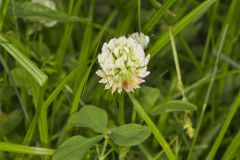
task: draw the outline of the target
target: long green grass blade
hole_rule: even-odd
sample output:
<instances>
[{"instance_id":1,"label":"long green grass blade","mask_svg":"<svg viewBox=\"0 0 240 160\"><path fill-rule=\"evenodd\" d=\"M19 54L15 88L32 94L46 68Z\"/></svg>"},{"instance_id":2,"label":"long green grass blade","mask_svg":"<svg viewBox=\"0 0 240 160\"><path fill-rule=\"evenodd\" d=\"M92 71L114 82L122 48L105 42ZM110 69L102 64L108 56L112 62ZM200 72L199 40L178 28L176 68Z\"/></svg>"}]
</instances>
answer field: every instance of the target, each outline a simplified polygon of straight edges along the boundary
<instances>
[{"instance_id":1,"label":"long green grass blade","mask_svg":"<svg viewBox=\"0 0 240 160\"><path fill-rule=\"evenodd\" d=\"M228 147L223 156L222 155L222 160L227 160L225 159L229 160L227 159L233 159L234 154L237 152L240 146L240 133L239 131L233 139L231 143Z\"/></svg>"},{"instance_id":2,"label":"long green grass blade","mask_svg":"<svg viewBox=\"0 0 240 160\"><path fill-rule=\"evenodd\" d=\"M0 33L0 44L16 61L32 75L34 79L38 82L40 86L43 86L46 82L48 78L48 76L39 69L24 53L12 43L10 41L6 36Z\"/></svg>"},{"instance_id":3,"label":"long green grass blade","mask_svg":"<svg viewBox=\"0 0 240 160\"><path fill-rule=\"evenodd\" d=\"M14 144L12 143L0 142L0 151L10 152L17 153L21 153L37 155L53 155L54 151L53 149L43 148L36 147L32 147L24 145Z\"/></svg>"}]
</instances>

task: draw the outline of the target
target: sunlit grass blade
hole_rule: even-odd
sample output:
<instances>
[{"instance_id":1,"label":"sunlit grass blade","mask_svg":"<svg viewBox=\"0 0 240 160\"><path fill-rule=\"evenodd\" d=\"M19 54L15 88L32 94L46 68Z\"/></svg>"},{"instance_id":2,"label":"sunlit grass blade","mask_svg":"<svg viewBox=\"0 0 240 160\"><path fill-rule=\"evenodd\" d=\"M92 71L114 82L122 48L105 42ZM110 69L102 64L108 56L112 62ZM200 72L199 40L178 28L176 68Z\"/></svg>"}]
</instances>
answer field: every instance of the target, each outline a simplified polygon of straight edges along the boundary
<instances>
[{"instance_id":1,"label":"sunlit grass blade","mask_svg":"<svg viewBox=\"0 0 240 160\"><path fill-rule=\"evenodd\" d=\"M0 44L16 61L32 75L34 79L38 82L40 86L43 86L46 82L48 78L48 76L39 69L24 53L13 44L10 41L6 36L0 33Z\"/></svg>"},{"instance_id":2,"label":"sunlit grass blade","mask_svg":"<svg viewBox=\"0 0 240 160\"><path fill-rule=\"evenodd\" d=\"M197 20L203 13L207 11L207 9L217 0L206 0L199 5L193 10L179 21L172 27L173 34L176 35L184 29L192 22ZM155 56L170 40L170 38L168 32L164 32L160 37L153 45L149 50L149 52L151 55L151 57Z\"/></svg>"},{"instance_id":3,"label":"sunlit grass blade","mask_svg":"<svg viewBox=\"0 0 240 160\"><path fill-rule=\"evenodd\" d=\"M15 153L21 153L37 155L51 155L49 156L53 155L54 151L53 149L43 148L36 147L32 147L24 145L9 143L4 142L0 142L0 151L10 152Z\"/></svg>"},{"instance_id":4,"label":"sunlit grass blade","mask_svg":"<svg viewBox=\"0 0 240 160\"><path fill-rule=\"evenodd\" d=\"M233 139L231 143L230 144L222 157L222 160L234 159L233 158L234 154L237 153L238 150L240 145L240 133L239 131Z\"/></svg>"},{"instance_id":5,"label":"sunlit grass blade","mask_svg":"<svg viewBox=\"0 0 240 160\"><path fill-rule=\"evenodd\" d=\"M149 128L152 132L155 137L160 145L162 146L165 153L170 160L176 160L176 158L173 152L168 143L160 132L156 125L154 123L144 110L140 104L136 99L133 94L129 93L128 95L130 99L134 105L134 108L137 112L143 119L145 121Z\"/></svg>"}]
</instances>

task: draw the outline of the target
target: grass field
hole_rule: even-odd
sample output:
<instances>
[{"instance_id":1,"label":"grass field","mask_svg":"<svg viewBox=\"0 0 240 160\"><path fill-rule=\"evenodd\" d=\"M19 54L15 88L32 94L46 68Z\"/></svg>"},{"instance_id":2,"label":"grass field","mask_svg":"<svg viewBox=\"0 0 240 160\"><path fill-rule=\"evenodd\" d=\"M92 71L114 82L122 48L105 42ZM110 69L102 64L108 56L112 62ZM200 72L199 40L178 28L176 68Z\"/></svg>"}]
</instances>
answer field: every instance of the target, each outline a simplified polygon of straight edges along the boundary
<instances>
[{"instance_id":1,"label":"grass field","mask_svg":"<svg viewBox=\"0 0 240 160\"><path fill-rule=\"evenodd\" d=\"M240 159L240 133L239 129L240 81L240 0L234 0L97 0L0 0L0 160L119 160L221 160ZM136 32L145 34L150 40L146 48L141 48L141 43L133 40L133 44L150 57L144 77L145 82L132 92L125 92L138 81L129 77L119 83L123 88L121 93L116 92L112 93L111 89L105 89L105 85L99 82L101 78L96 73L105 63L109 68L108 57L99 62L99 55L103 52L102 47L114 38L127 37ZM134 61L136 57L128 55L130 59ZM122 70L118 70L112 74L117 74ZM133 50L128 54L136 54ZM111 83L108 78L105 83ZM122 55L129 52L123 51Z\"/></svg>"}]
</instances>

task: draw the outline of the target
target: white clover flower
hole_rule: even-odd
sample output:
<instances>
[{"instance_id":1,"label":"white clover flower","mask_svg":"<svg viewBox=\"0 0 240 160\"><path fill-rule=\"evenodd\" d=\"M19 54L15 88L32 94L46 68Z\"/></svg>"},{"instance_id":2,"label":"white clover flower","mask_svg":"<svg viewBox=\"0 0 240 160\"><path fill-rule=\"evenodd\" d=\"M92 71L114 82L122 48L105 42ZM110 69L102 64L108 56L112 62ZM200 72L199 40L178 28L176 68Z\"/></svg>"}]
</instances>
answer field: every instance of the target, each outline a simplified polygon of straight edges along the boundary
<instances>
[{"instance_id":1,"label":"white clover flower","mask_svg":"<svg viewBox=\"0 0 240 160\"><path fill-rule=\"evenodd\" d=\"M146 48L150 40L148 36L147 36L142 33L136 33L138 32L131 34L130 37L131 37L137 41L142 47L144 50Z\"/></svg>"},{"instance_id":2,"label":"white clover flower","mask_svg":"<svg viewBox=\"0 0 240 160\"><path fill-rule=\"evenodd\" d=\"M143 78L147 76L150 72L147 69L147 65L150 59L150 55L146 56L143 49L146 47L149 42L149 37L144 35L143 33L134 33L127 38L124 36L118 38L114 38L109 41L109 43L104 43L102 48L102 52L98 56L98 61L101 67L102 68L95 73L102 78L99 82L106 84L104 89L111 89L112 93L116 91L120 93L124 90L127 92L132 91L137 88L139 88L139 84L144 82Z\"/></svg>"},{"instance_id":3,"label":"white clover flower","mask_svg":"<svg viewBox=\"0 0 240 160\"><path fill-rule=\"evenodd\" d=\"M56 10L56 4L51 0L32 0L32 3L37 3L45 6L46 7L47 7L53 10ZM42 23L45 27L49 27L49 28L54 26L57 22L58 21L52 20L51 21L47 20L49 21L43 20L39 22Z\"/></svg>"}]
</instances>

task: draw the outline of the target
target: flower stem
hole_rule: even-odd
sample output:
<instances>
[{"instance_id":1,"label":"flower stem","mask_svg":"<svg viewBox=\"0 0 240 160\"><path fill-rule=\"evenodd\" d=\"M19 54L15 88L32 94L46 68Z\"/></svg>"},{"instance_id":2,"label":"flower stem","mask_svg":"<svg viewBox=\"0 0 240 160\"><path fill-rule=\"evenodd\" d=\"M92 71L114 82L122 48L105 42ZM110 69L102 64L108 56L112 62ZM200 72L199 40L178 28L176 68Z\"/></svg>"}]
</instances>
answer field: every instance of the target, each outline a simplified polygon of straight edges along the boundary
<instances>
[{"instance_id":1,"label":"flower stem","mask_svg":"<svg viewBox=\"0 0 240 160\"><path fill-rule=\"evenodd\" d=\"M125 115L124 106L124 93L123 91L120 95L119 100L119 117L118 115L119 122L120 126L121 125L125 124L125 120L124 115Z\"/></svg>"},{"instance_id":2,"label":"flower stem","mask_svg":"<svg viewBox=\"0 0 240 160\"><path fill-rule=\"evenodd\" d=\"M179 63L178 56L176 48L176 46L172 31L171 26L169 29L169 33L171 41L171 43L173 54L175 64L177 75L177 87L178 89L181 93L183 97L183 99L187 98L185 97L184 88L181 76L180 67Z\"/></svg>"}]
</instances>

